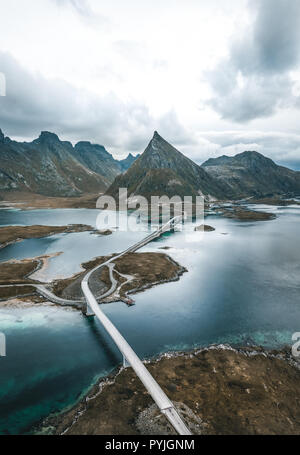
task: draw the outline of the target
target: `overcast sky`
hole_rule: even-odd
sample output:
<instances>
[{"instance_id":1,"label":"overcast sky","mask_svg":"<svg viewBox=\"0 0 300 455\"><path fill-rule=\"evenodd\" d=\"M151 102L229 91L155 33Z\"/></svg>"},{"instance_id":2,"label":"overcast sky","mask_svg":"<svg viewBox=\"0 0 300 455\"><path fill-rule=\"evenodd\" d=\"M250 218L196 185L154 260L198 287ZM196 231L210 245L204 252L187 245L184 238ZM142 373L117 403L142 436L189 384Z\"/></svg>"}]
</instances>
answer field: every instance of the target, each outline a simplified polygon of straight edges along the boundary
<instances>
[{"instance_id":1,"label":"overcast sky","mask_svg":"<svg viewBox=\"0 0 300 455\"><path fill-rule=\"evenodd\" d=\"M6 75L7 97L0 97L0 127L6 135L19 140L30 140L38 136L41 130L55 131L61 138L73 141L86 140L103 144L115 157L122 158L129 152L141 153L156 130L186 155L199 163L210 157L225 154L230 155L247 150L257 150L282 164L300 169L300 0L58 0L0 0L0 71Z\"/></svg>"}]
</instances>

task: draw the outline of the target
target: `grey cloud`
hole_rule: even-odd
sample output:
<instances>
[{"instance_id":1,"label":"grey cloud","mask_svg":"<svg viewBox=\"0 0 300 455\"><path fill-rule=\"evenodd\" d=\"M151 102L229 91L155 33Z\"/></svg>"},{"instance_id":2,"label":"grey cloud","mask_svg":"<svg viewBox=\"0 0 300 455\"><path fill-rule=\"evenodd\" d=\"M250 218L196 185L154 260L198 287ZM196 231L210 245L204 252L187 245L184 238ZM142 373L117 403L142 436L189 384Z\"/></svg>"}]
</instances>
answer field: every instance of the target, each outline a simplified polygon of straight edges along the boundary
<instances>
[{"instance_id":1,"label":"grey cloud","mask_svg":"<svg viewBox=\"0 0 300 455\"><path fill-rule=\"evenodd\" d=\"M300 38L300 2L297 0L255 0L258 10L258 14L254 29L254 46L256 54L256 59L262 69L275 72L280 72L291 69L298 63L300 54L299 40Z\"/></svg>"},{"instance_id":2,"label":"grey cloud","mask_svg":"<svg viewBox=\"0 0 300 455\"><path fill-rule=\"evenodd\" d=\"M36 137L41 130L49 130L55 132L65 139L74 141L83 140L89 140L104 144L116 154L123 154L128 151L141 152L150 140L154 130L158 129L169 138L189 142L189 135L181 125L174 112L168 113L159 119L154 119L150 114L146 105L136 102L124 102L111 92L103 97L85 90L81 90L62 80L49 80L38 74L33 75L22 67L10 54L0 52L0 69L5 74L7 83L7 96L0 99L0 127L7 135L31 138Z\"/></svg>"},{"instance_id":3,"label":"grey cloud","mask_svg":"<svg viewBox=\"0 0 300 455\"><path fill-rule=\"evenodd\" d=\"M231 90L222 92L219 87L216 87L216 96L210 100L210 105L218 112L222 114L223 118L242 123L262 117L268 117L274 114L278 108L294 107L296 101L292 94L292 83L289 77L284 75L272 76L267 77L260 75L252 75L244 78L242 87L237 83ZM232 80L235 81L236 75L235 70L232 70ZM225 85L221 80L221 88ZM222 68L219 69L221 75Z\"/></svg>"},{"instance_id":4,"label":"grey cloud","mask_svg":"<svg viewBox=\"0 0 300 455\"><path fill-rule=\"evenodd\" d=\"M300 53L299 41L300 37L300 2L296 0L250 0L250 4L255 11L255 18L252 29L246 31L245 35L240 39L236 39L232 45L231 54L232 59L241 71L245 73L265 74L266 73L281 73L291 69L297 65L299 61Z\"/></svg>"},{"instance_id":5,"label":"grey cloud","mask_svg":"<svg viewBox=\"0 0 300 455\"><path fill-rule=\"evenodd\" d=\"M208 102L223 118L232 120L236 122L246 122L256 118L272 116L278 108L283 108L298 105L299 99L293 93L293 83L289 74L290 70L296 68L299 63L300 55L300 2L296 0L252 0L251 5L257 11L252 27L245 31L243 38L235 38L230 49L230 56L219 63L217 67L207 75L214 92L214 97Z\"/></svg>"}]
</instances>

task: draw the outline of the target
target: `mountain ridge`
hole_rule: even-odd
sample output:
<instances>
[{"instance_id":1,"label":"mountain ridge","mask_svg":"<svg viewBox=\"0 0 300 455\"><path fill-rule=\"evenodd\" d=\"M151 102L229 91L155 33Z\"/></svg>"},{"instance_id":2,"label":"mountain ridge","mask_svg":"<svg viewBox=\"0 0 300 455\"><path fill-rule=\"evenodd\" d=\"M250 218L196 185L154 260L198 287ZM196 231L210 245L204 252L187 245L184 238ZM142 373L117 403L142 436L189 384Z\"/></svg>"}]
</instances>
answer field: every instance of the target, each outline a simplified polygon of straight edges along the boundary
<instances>
[{"instance_id":1,"label":"mountain ridge","mask_svg":"<svg viewBox=\"0 0 300 455\"><path fill-rule=\"evenodd\" d=\"M300 173L279 165L269 158L256 151L245 151L232 157L224 155L217 158L210 158L200 166L184 155L163 138L156 131L143 154L135 157L130 153L124 160L116 161L103 145L94 144L88 141L80 141L73 146L71 142L61 141L57 134L42 130L39 137L31 142L18 142L6 137L0 128L0 195L8 191L30 192L47 196L62 197L71 197L91 193L104 193L118 198L119 188L127 188L129 196L138 195L147 197L166 195L170 197L177 195L181 197L203 195L208 200L235 200L252 197L264 197L283 195L291 196L300 195Z\"/></svg>"},{"instance_id":2,"label":"mountain ridge","mask_svg":"<svg viewBox=\"0 0 300 455\"><path fill-rule=\"evenodd\" d=\"M224 155L217 158L211 158L201 165L215 180L228 184L228 197L240 198L247 197L261 197L273 195L300 195L300 172L278 165L271 159L256 151L246 151L231 157Z\"/></svg>"},{"instance_id":3,"label":"mountain ridge","mask_svg":"<svg viewBox=\"0 0 300 455\"><path fill-rule=\"evenodd\" d=\"M116 176L124 171L127 164L114 159L103 146L86 141L81 141L73 146L71 142L60 140L57 134L47 131L42 131L39 137L30 142L18 142L6 137L0 128L0 192L12 191L31 192L47 196L62 197L78 196L87 193L97 193L104 192L113 181Z\"/></svg>"}]
</instances>

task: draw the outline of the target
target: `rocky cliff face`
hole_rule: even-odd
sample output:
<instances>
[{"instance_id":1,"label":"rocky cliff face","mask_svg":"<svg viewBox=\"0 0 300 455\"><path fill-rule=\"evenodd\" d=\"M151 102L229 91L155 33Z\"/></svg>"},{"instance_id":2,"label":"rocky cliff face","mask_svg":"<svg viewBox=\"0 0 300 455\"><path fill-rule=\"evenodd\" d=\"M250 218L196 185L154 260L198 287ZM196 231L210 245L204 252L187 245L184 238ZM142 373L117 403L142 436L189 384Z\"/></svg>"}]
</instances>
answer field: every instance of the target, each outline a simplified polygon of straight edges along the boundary
<instances>
[{"instance_id":1,"label":"rocky cliff face","mask_svg":"<svg viewBox=\"0 0 300 455\"><path fill-rule=\"evenodd\" d=\"M103 146L91 144L90 142L80 142L74 146L69 142L61 141L56 134L48 132L42 132L39 138L29 143L20 143L9 139L0 131L0 192L13 191L31 192L49 196L76 196L86 193L104 192L119 173L123 172L124 164L116 160L107 152Z\"/></svg>"},{"instance_id":2,"label":"rocky cliff face","mask_svg":"<svg viewBox=\"0 0 300 455\"><path fill-rule=\"evenodd\" d=\"M226 192L228 197L236 199L244 197L254 196L258 197L276 195L300 195L300 173L278 165L268 158L257 152L251 151L247 151L232 157L224 156L214 159L210 159L202 165L203 169L212 177L219 182L226 184L228 188Z\"/></svg>"},{"instance_id":3,"label":"rocky cliff face","mask_svg":"<svg viewBox=\"0 0 300 455\"><path fill-rule=\"evenodd\" d=\"M117 198L119 187L128 188L128 195L140 195L149 198L154 195L166 195L170 197L177 195L182 197L187 196L195 196L201 194L218 198L222 198L223 194L223 185L217 182L203 169L182 154L155 132L153 138L140 158L138 158L126 173L117 177L107 193Z\"/></svg>"},{"instance_id":4,"label":"rocky cliff face","mask_svg":"<svg viewBox=\"0 0 300 455\"><path fill-rule=\"evenodd\" d=\"M0 191L16 190L37 193L49 196L72 196L79 195L85 192L93 192L104 191L108 186L110 181L102 176L88 169L73 156L73 147L71 143L60 141L57 135L47 132L42 132L39 138L30 143L19 143L6 138L0 143Z\"/></svg>"},{"instance_id":5,"label":"rocky cliff face","mask_svg":"<svg viewBox=\"0 0 300 455\"><path fill-rule=\"evenodd\" d=\"M73 158L75 158L87 168L105 178L108 182L112 182L116 176L122 172L122 168L118 161L115 160L112 155L107 152L103 145L92 144L89 142L80 142L75 145L72 151Z\"/></svg>"}]
</instances>

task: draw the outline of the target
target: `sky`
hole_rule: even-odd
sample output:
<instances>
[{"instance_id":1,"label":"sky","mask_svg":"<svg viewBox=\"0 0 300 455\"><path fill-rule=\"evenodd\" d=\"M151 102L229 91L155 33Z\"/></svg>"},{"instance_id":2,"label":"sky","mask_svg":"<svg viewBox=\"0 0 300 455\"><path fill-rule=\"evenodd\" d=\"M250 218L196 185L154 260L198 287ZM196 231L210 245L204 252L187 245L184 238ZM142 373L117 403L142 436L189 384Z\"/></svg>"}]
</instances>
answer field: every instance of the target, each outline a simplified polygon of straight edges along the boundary
<instances>
[{"instance_id":1,"label":"sky","mask_svg":"<svg viewBox=\"0 0 300 455\"><path fill-rule=\"evenodd\" d=\"M0 84L4 74L6 85L6 96L0 96L0 127L7 136L17 140L33 140L43 130L55 132L61 139L75 142L85 140L104 145L116 158L122 159L130 152L134 154L143 152L156 130L182 152L199 164L211 157L236 154L248 150L256 150L284 165L300 170L300 0L294 0L100 0L0 0Z\"/></svg>"}]
</instances>

